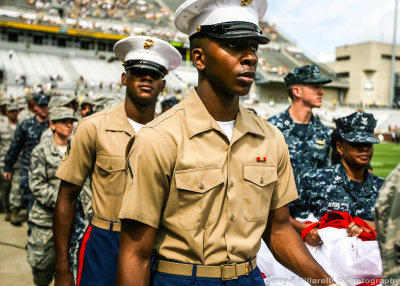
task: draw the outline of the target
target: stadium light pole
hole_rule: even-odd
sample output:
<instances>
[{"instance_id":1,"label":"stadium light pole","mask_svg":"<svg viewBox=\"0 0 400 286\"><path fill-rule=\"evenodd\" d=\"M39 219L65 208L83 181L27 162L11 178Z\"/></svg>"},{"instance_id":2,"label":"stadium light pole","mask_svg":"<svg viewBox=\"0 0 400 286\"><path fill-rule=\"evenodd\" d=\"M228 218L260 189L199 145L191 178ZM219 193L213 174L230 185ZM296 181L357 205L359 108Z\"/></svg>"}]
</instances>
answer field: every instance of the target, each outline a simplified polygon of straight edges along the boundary
<instances>
[{"instance_id":1,"label":"stadium light pole","mask_svg":"<svg viewBox=\"0 0 400 286\"><path fill-rule=\"evenodd\" d=\"M394 25L393 40L392 49L391 68L390 90L389 101L389 107L393 107L394 95L395 75L395 71L396 51L396 44L397 24L398 4L398 0L395 0L395 10Z\"/></svg>"}]
</instances>

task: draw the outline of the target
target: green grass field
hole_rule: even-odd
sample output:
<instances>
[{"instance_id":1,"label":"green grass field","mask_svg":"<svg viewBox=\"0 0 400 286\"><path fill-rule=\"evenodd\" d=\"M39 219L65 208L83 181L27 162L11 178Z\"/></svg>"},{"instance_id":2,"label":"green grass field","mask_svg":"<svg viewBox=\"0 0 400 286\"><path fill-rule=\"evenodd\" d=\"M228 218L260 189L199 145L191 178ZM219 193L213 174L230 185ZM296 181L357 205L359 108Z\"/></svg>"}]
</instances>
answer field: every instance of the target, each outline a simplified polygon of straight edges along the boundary
<instances>
[{"instance_id":1,"label":"green grass field","mask_svg":"<svg viewBox=\"0 0 400 286\"><path fill-rule=\"evenodd\" d=\"M373 173L378 176L386 178L397 165L400 161L400 144L384 143L379 144L374 144L374 154L372 159L371 164L373 168Z\"/></svg>"}]
</instances>

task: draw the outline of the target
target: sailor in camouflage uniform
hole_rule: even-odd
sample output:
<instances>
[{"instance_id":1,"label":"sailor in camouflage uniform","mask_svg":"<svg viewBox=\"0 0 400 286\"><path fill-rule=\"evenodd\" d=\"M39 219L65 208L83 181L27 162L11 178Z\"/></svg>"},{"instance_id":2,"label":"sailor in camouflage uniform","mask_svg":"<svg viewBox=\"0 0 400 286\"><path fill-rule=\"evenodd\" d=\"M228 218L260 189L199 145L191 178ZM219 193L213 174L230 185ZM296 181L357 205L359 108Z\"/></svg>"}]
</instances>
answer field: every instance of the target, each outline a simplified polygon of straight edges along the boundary
<instances>
[{"instance_id":1,"label":"sailor in camouflage uniform","mask_svg":"<svg viewBox=\"0 0 400 286\"><path fill-rule=\"evenodd\" d=\"M22 222L17 216L18 211L21 205L21 197L19 191L19 183L14 180L19 178L20 158L19 157L13 168L13 174L15 174L11 181L6 181L2 174L0 180L1 194L3 209L7 211L6 219L7 221L12 219L12 224L18 224ZM7 120L0 124L0 170L3 175L4 163L4 159L7 152L9 148L15 131L17 126L18 122L17 118L19 110L17 103L7 103L6 110ZM17 183L17 186L14 184Z\"/></svg>"},{"instance_id":2,"label":"sailor in camouflage uniform","mask_svg":"<svg viewBox=\"0 0 400 286\"><path fill-rule=\"evenodd\" d=\"M287 110L268 119L275 126L282 132L289 149L290 159L295 177L296 178L309 169L329 167L330 133L328 128L322 124L318 118L311 113L314 107L321 107L322 103L322 96L324 92L322 85L331 82L331 79L321 76L318 66L314 64L294 68L284 78L289 95L293 103Z\"/></svg>"},{"instance_id":3,"label":"sailor in camouflage uniform","mask_svg":"<svg viewBox=\"0 0 400 286\"><path fill-rule=\"evenodd\" d=\"M382 279L383 285L390 285L395 286L400 285L400 203L400 162L386 180L382 187L375 206L375 214L377 233L377 238L381 252L383 268L383 274Z\"/></svg>"},{"instance_id":4,"label":"sailor in camouflage uniform","mask_svg":"<svg viewBox=\"0 0 400 286\"><path fill-rule=\"evenodd\" d=\"M73 113L72 109L64 107L56 107L50 111L50 127L53 132L53 139L49 141L43 141L32 150L29 172L29 186L35 198L32 208L29 214L29 221L31 225L31 233L28 238L28 262L32 268L33 278L35 285L49 285L55 274L55 250L52 230L54 209L56 202L60 180L55 177L56 170L66 150L69 141L68 137L73 132L73 122L77 120ZM83 229L74 232L71 239L71 245L75 245L79 234Z\"/></svg>"},{"instance_id":5,"label":"sailor in camouflage uniform","mask_svg":"<svg viewBox=\"0 0 400 286\"><path fill-rule=\"evenodd\" d=\"M20 175L20 189L22 202L26 208L28 215L33 202L33 196L29 188L28 172L31 154L34 147L40 142L40 138L44 130L45 130L49 127L48 116L48 105L50 96L45 94L39 94L34 96L35 104L35 109L36 115L24 121L18 125L13 138L9 149L6 155L3 175L6 179L11 180L13 167L16 162L21 151L22 153Z\"/></svg>"},{"instance_id":6,"label":"sailor in camouflage uniform","mask_svg":"<svg viewBox=\"0 0 400 286\"><path fill-rule=\"evenodd\" d=\"M302 187L298 189L299 195L299 199L295 202L292 210L294 216L300 216L303 214L313 213L318 220L328 211L337 211L348 212L352 217L356 216L364 220L374 229L374 206L384 179L368 172L367 166L371 159L373 154L373 144L377 144L380 142L375 137L373 132L376 125L376 121L372 114L356 112L348 116L335 120L335 122L339 136L336 145L337 150L341 157L341 162L331 167L312 170L300 177ZM306 242L314 246L320 243L320 238L315 231L311 231L305 239ZM348 227L349 236L359 235L364 229L353 222ZM298 222L295 227L300 233L309 224L303 224Z\"/></svg>"}]
</instances>

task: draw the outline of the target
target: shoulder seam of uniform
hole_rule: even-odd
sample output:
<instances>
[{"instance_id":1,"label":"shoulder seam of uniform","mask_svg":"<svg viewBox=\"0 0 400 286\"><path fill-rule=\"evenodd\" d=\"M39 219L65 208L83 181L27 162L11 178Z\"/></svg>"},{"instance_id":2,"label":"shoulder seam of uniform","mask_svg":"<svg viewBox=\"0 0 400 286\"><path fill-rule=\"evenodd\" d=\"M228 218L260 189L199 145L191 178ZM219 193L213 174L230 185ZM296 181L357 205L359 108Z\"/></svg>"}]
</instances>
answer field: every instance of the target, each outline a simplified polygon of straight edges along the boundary
<instances>
[{"instance_id":1,"label":"shoulder seam of uniform","mask_svg":"<svg viewBox=\"0 0 400 286\"><path fill-rule=\"evenodd\" d=\"M167 116L160 115L160 116L155 118L143 127L145 128L145 127L149 128L153 128L157 126L166 120L172 117L177 113L183 110L184 110L183 104L182 107L178 108L172 113Z\"/></svg>"}]
</instances>

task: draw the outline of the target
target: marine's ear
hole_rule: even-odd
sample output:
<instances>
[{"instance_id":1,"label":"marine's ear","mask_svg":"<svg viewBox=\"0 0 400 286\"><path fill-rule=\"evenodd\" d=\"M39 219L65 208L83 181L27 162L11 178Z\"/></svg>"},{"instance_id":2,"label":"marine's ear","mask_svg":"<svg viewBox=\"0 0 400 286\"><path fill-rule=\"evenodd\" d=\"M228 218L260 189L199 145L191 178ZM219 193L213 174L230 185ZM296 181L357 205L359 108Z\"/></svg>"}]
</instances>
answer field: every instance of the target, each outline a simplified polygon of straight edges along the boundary
<instances>
[{"instance_id":1,"label":"marine's ear","mask_svg":"<svg viewBox=\"0 0 400 286\"><path fill-rule=\"evenodd\" d=\"M123 86L126 86L127 85L126 81L127 83L127 73L125 72L124 71L121 75L121 82Z\"/></svg>"},{"instance_id":2,"label":"marine's ear","mask_svg":"<svg viewBox=\"0 0 400 286\"><path fill-rule=\"evenodd\" d=\"M195 66L199 71L203 71L205 67L205 54L203 49L201 48L195 48L191 51L192 55L192 59L193 63Z\"/></svg>"}]
</instances>

